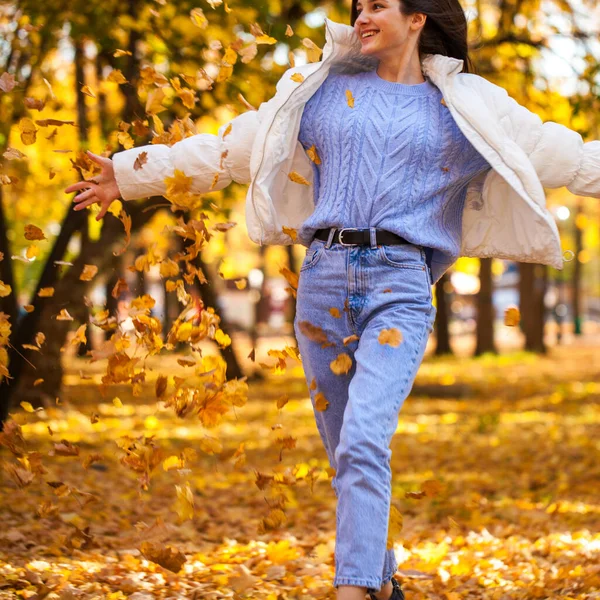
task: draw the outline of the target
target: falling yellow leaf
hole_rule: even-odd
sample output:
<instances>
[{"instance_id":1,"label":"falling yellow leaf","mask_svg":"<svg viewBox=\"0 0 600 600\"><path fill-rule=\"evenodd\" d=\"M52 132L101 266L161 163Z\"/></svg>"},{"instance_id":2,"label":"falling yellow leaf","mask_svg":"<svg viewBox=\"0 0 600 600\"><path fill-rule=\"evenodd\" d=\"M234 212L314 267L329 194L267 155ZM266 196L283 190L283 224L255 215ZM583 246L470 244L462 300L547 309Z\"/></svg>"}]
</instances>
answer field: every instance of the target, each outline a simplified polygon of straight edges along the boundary
<instances>
[{"instance_id":1,"label":"falling yellow leaf","mask_svg":"<svg viewBox=\"0 0 600 600\"><path fill-rule=\"evenodd\" d=\"M123 404L119 397L114 397L112 401L113 405L118 408L122 408L123 406Z\"/></svg>"},{"instance_id":2,"label":"falling yellow leaf","mask_svg":"<svg viewBox=\"0 0 600 600\"><path fill-rule=\"evenodd\" d=\"M396 328L390 328L381 330L378 337L378 342L383 345L387 344L393 347L398 347L403 340L402 332Z\"/></svg>"},{"instance_id":3,"label":"falling yellow leaf","mask_svg":"<svg viewBox=\"0 0 600 600\"><path fill-rule=\"evenodd\" d=\"M321 161L316 149L316 146L313 144L306 152L311 161L320 166L321 162Z\"/></svg>"},{"instance_id":4,"label":"falling yellow leaf","mask_svg":"<svg viewBox=\"0 0 600 600\"><path fill-rule=\"evenodd\" d=\"M352 360L350 356L345 353L341 353L330 363L330 367L332 372L337 375L347 374L352 366Z\"/></svg>"},{"instance_id":5,"label":"falling yellow leaf","mask_svg":"<svg viewBox=\"0 0 600 600\"><path fill-rule=\"evenodd\" d=\"M315 407L317 411L325 411L329 405L329 403L326 398L324 394L322 392L318 392L315 396Z\"/></svg>"},{"instance_id":6,"label":"falling yellow leaf","mask_svg":"<svg viewBox=\"0 0 600 600\"><path fill-rule=\"evenodd\" d=\"M296 242L297 238L297 230L293 228L289 228L284 226L282 226L282 232L285 234L289 235L292 239L294 243Z\"/></svg>"},{"instance_id":7,"label":"falling yellow leaf","mask_svg":"<svg viewBox=\"0 0 600 600\"><path fill-rule=\"evenodd\" d=\"M153 115L167 109L161 104L165 97L165 93L162 88L157 88L149 92L147 97L145 109L146 113Z\"/></svg>"},{"instance_id":8,"label":"falling yellow leaf","mask_svg":"<svg viewBox=\"0 0 600 600\"><path fill-rule=\"evenodd\" d=\"M26 240L32 241L36 241L43 240L47 239L45 235L42 230L38 227L31 224L29 224L24 226L24 236Z\"/></svg>"},{"instance_id":9,"label":"falling yellow leaf","mask_svg":"<svg viewBox=\"0 0 600 600\"><path fill-rule=\"evenodd\" d=\"M290 37L294 35L294 32L292 28L288 23L286 26L285 36Z\"/></svg>"},{"instance_id":10,"label":"falling yellow leaf","mask_svg":"<svg viewBox=\"0 0 600 600\"><path fill-rule=\"evenodd\" d=\"M291 75L291 80L298 83L302 83L303 82L305 78L304 77L301 73L296 72Z\"/></svg>"},{"instance_id":11,"label":"falling yellow leaf","mask_svg":"<svg viewBox=\"0 0 600 600\"><path fill-rule=\"evenodd\" d=\"M54 293L54 289L53 287L49 287L47 288L41 288L38 294L38 296L44 298L53 297Z\"/></svg>"},{"instance_id":12,"label":"falling yellow leaf","mask_svg":"<svg viewBox=\"0 0 600 600\"><path fill-rule=\"evenodd\" d=\"M505 309L504 316L504 324L507 326L515 326L519 325L520 321L520 312L518 307L514 306L510 306Z\"/></svg>"},{"instance_id":13,"label":"falling yellow leaf","mask_svg":"<svg viewBox=\"0 0 600 600\"><path fill-rule=\"evenodd\" d=\"M144 164L146 164L148 159L148 154L146 151L142 151L135 159L133 167L135 171L142 169Z\"/></svg>"},{"instance_id":14,"label":"falling yellow leaf","mask_svg":"<svg viewBox=\"0 0 600 600\"><path fill-rule=\"evenodd\" d=\"M40 249L34 244L31 244L31 246L28 246L26 251L25 249L25 256L30 260L36 257L40 253Z\"/></svg>"},{"instance_id":15,"label":"falling yellow leaf","mask_svg":"<svg viewBox=\"0 0 600 600\"><path fill-rule=\"evenodd\" d=\"M122 84L127 83L127 80L119 69L113 69L109 74L107 78L107 81L114 82L118 84Z\"/></svg>"},{"instance_id":16,"label":"falling yellow leaf","mask_svg":"<svg viewBox=\"0 0 600 600\"><path fill-rule=\"evenodd\" d=\"M387 540L386 543L386 549L391 550L394 546L395 541L398 540L401 531L403 526L403 519L402 515L394 505L390 505Z\"/></svg>"},{"instance_id":17,"label":"falling yellow leaf","mask_svg":"<svg viewBox=\"0 0 600 600\"><path fill-rule=\"evenodd\" d=\"M98 272L98 267L94 265L85 264L82 272L79 278L82 281L91 281L95 277Z\"/></svg>"},{"instance_id":18,"label":"falling yellow leaf","mask_svg":"<svg viewBox=\"0 0 600 600\"><path fill-rule=\"evenodd\" d=\"M12 293L12 289L10 285L5 284L4 282L0 281L0 297L5 297L11 294Z\"/></svg>"},{"instance_id":19,"label":"falling yellow leaf","mask_svg":"<svg viewBox=\"0 0 600 600\"><path fill-rule=\"evenodd\" d=\"M218 329L215 334L214 338L217 343L222 348L228 347L231 343L231 339L229 335L225 334L221 329Z\"/></svg>"},{"instance_id":20,"label":"falling yellow leaf","mask_svg":"<svg viewBox=\"0 0 600 600\"><path fill-rule=\"evenodd\" d=\"M208 21L202 9L200 8L195 8L190 11L190 17L193 23L199 28L204 29L208 26Z\"/></svg>"},{"instance_id":21,"label":"falling yellow leaf","mask_svg":"<svg viewBox=\"0 0 600 600\"><path fill-rule=\"evenodd\" d=\"M31 403L25 401L21 401L23 402L20 402L21 407L27 412L31 413L35 412L35 410L31 404Z\"/></svg>"},{"instance_id":22,"label":"falling yellow leaf","mask_svg":"<svg viewBox=\"0 0 600 600\"><path fill-rule=\"evenodd\" d=\"M32 120L28 118L22 118L19 123L19 129L21 133L21 140L25 145L29 145L34 144L36 140L37 130Z\"/></svg>"},{"instance_id":23,"label":"falling yellow leaf","mask_svg":"<svg viewBox=\"0 0 600 600\"><path fill-rule=\"evenodd\" d=\"M347 103L350 108L354 108L354 98L351 91L350 90L346 90L345 95L346 95Z\"/></svg>"},{"instance_id":24,"label":"falling yellow leaf","mask_svg":"<svg viewBox=\"0 0 600 600\"><path fill-rule=\"evenodd\" d=\"M90 97L95 98L96 98L96 96L92 90L86 85L83 85L80 91L84 94Z\"/></svg>"},{"instance_id":25,"label":"falling yellow leaf","mask_svg":"<svg viewBox=\"0 0 600 600\"><path fill-rule=\"evenodd\" d=\"M263 44L272 45L277 43L277 40L274 38L265 34L256 37L255 42L257 44Z\"/></svg>"},{"instance_id":26,"label":"falling yellow leaf","mask_svg":"<svg viewBox=\"0 0 600 600\"><path fill-rule=\"evenodd\" d=\"M184 461L178 456L171 456L163 461L163 470L168 471L178 469L184 469L185 465Z\"/></svg>"},{"instance_id":27,"label":"falling yellow leaf","mask_svg":"<svg viewBox=\"0 0 600 600\"><path fill-rule=\"evenodd\" d=\"M338 308L334 307L333 307L329 309L330 314L335 318L341 318L341 314Z\"/></svg>"},{"instance_id":28,"label":"falling yellow leaf","mask_svg":"<svg viewBox=\"0 0 600 600\"><path fill-rule=\"evenodd\" d=\"M318 62L322 53L322 49L319 48L311 39L307 38L303 38L302 44L307 50L307 54L308 62L313 63Z\"/></svg>"},{"instance_id":29,"label":"falling yellow leaf","mask_svg":"<svg viewBox=\"0 0 600 600\"><path fill-rule=\"evenodd\" d=\"M179 516L179 520L182 522L188 519L192 519L195 513L194 506L194 498L193 493L188 482L186 482L184 486L175 485L177 496L177 501L174 508Z\"/></svg>"},{"instance_id":30,"label":"falling yellow leaf","mask_svg":"<svg viewBox=\"0 0 600 600\"><path fill-rule=\"evenodd\" d=\"M246 289L247 285L247 279L239 279L234 282L237 288L237 289L241 290Z\"/></svg>"},{"instance_id":31,"label":"falling yellow leaf","mask_svg":"<svg viewBox=\"0 0 600 600\"><path fill-rule=\"evenodd\" d=\"M148 560L155 563L168 570L174 573L178 573L183 565L187 561L185 555L175 548L168 546L164 547L158 542L143 541L140 547L140 550L143 556Z\"/></svg>"},{"instance_id":32,"label":"falling yellow leaf","mask_svg":"<svg viewBox=\"0 0 600 600\"><path fill-rule=\"evenodd\" d=\"M295 171L291 171L288 175L288 178L292 181L300 184L309 186L310 182L308 181L301 175Z\"/></svg>"},{"instance_id":33,"label":"falling yellow leaf","mask_svg":"<svg viewBox=\"0 0 600 600\"><path fill-rule=\"evenodd\" d=\"M200 439L197 443L202 451L210 455L218 454L222 452L223 449L222 444L217 438L206 436Z\"/></svg>"}]
</instances>

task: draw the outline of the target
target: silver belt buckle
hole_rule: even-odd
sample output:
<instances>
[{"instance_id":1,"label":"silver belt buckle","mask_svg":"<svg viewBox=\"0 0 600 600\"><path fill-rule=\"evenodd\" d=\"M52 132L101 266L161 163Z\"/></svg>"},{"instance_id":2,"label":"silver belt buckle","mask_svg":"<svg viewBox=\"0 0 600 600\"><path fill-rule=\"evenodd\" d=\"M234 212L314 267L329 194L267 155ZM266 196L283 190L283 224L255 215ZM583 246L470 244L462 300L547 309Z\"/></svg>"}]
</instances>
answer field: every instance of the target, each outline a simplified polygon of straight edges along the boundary
<instances>
[{"instance_id":1,"label":"silver belt buckle","mask_svg":"<svg viewBox=\"0 0 600 600\"><path fill-rule=\"evenodd\" d=\"M359 229L357 228L343 228L339 230L339 236L338 240L341 246L347 247L352 245L356 245L357 244L345 243L342 240L342 236L344 231L357 230Z\"/></svg>"}]
</instances>

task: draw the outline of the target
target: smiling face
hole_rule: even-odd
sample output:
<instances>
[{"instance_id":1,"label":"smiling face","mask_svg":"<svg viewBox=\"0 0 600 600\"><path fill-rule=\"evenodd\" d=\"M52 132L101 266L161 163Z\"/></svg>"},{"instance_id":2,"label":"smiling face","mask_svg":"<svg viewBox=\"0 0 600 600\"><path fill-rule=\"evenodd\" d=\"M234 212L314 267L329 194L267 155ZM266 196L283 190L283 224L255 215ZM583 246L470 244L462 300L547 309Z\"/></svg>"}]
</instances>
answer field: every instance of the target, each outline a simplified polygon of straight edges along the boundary
<instances>
[{"instance_id":1,"label":"smiling face","mask_svg":"<svg viewBox=\"0 0 600 600\"><path fill-rule=\"evenodd\" d=\"M371 55L383 60L387 56L396 56L400 53L412 50L418 44L418 37L426 19L425 15L418 13L410 15L405 15L400 11L401 0L357 0L356 6L358 15L354 25L354 29L361 42L363 55Z\"/></svg>"}]
</instances>

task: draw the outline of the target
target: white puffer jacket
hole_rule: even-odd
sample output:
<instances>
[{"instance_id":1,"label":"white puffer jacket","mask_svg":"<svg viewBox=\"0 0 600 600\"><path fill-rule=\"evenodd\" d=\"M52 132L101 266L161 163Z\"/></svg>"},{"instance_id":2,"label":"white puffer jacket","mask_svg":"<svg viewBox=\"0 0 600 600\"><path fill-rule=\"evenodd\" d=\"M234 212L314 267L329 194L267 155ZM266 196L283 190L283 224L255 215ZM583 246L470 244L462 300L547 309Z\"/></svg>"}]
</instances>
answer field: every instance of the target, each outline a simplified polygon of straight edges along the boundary
<instances>
[{"instance_id":1,"label":"white puffer jacket","mask_svg":"<svg viewBox=\"0 0 600 600\"><path fill-rule=\"evenodd\" d=\"M553 216L547 209L544 188L566 187L575 195L600 197L600 141L583 142L581 135L558 123L546 122L511 98L504 89L475 74L460 73L464 61L436 54L426 56L422 62L422 70L441 91L446 105L462 132L493 168L469 184L463 213L461 256L492 257L546 264L562 270L563 260L559 235ZM326 40L321 61L288 69L277 83L276 94L256 110L243 113L220 128L217 135L197 134L172 145L148 145L115 154L113 158L117 183L124 200L165 194L164 179L178 169L193 179L192 192L208 193L218 172L219 178L213 190L220 190L233 181L249 184L246 202L246 218L249 237L258 245L292 244L292 238L282 231L282 226L297 229L314 210L312 163L298 140L299 127L304 105L325 79L330 70L349 72L373 69L376 65L372 58L361 56L361 44L352 27L326 19ZM432 276L436 282L450 264L441 252L433 251ZM134 170L133 164L140 151L148 152L148 160L142 169ZM288 177L292 171L302 175L311 185L294 182ZM305 78L299 84L290 77L297 72ZM298 239L306 247L311 241Z\"/></svg>"}]
</instances>

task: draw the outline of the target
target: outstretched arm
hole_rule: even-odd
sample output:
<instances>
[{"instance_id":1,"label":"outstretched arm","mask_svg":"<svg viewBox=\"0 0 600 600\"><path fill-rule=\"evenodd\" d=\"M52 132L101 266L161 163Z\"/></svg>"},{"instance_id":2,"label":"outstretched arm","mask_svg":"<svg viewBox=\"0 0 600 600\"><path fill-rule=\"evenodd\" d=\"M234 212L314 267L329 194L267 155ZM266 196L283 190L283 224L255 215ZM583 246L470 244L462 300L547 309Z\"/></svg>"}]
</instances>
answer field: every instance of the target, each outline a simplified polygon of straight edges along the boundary
<instances>
[{"instance_id":1,"label":"outstretched arm","mask_svg":"<svg viewBox=\"0 0 600 600\"><path fill-rule=\"evenodd\" d=\"M555 188L566 186L569 191L576 195L600 198L600 141L585 142L580 134L560 124L551 121L543 122L539 116L518 103L501 87L486 81L491 90L502 125L512 138L528 155L544 187Z\"/></svg>"},{"instance_id":2,"label":"outstretched arm","mask_svg":"<svg viewBox=\"0 0 600 600\"><path fill-rule=\"evenodd\" d=\"M166 191L165 177L173 177L175 169L181 171L188 177L192 178L191 193L201 194L223 189L233 181L240 183L249 183L250 179L249 169L250 155L258 124L258 111L251 110L240 115L219 128L217 135L203 133L186 138L169 147L163 144L147 145L117 153L112 156L116 181L122 198L128 200L157 195L164 195ZM147 160L140 169L135 169L134 164L137 158L143 152L147 153ZM218 180L213 187L213 181L218 173Z\"/></svg>"},{"instance_id":3,"label":"outstretched arm","mask_svg":"<svg viewBox=\"0 0 600 600\"><path fill-rule=\"evenodd\" d=\"M73 210L80 210L97 202L102 206L96 220L102 219L113 201L119 198L129 200L156 195L164 195L166 191L165 177L173 177L176 168L192 178L191 192L199 194L223 189L233 181L246 184L251 180L249 166L252 148L259 122L270 100L260 105L258 110L247 111L219 128L217 135L199 134L184 139L171 146L160 144L142 146L114 154L112 159L96 155L88 151L89 157L102 167L101 174L88 180L72 184L65 189L65 193L84 190L74 198L76 205ZM147 152L146 161L137 170L134 166L136 159L143 152ZM216 174L219 178L214 184Z\"/></svg>"}]
</instances>

